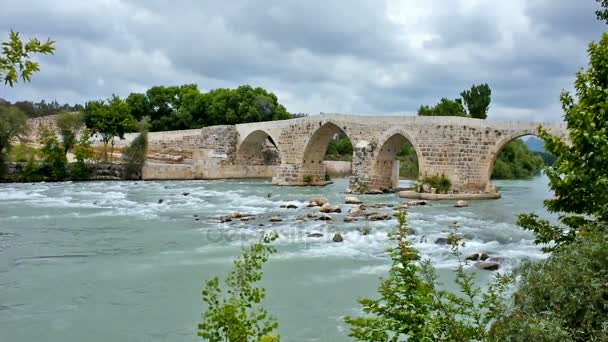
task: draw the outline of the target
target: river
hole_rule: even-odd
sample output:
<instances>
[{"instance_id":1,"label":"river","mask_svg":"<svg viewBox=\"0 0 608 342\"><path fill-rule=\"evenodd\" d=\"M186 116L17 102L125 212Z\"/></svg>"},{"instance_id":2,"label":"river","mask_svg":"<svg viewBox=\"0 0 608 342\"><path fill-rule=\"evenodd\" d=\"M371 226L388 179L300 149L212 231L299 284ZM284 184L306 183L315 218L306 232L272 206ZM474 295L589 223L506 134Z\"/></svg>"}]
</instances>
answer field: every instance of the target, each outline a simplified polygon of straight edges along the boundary
<instances>
[{"instance_id":1,"label":"river","mask_svg":"<svg viewBox=\"0 0 608 342\"><path fill-rule=\"evenodd\" d=\"M295 217L317 209L305 207L305 200L322 195L345 210L353 206L343 204L346 181L341 179L326 187L274 187L267 181L243 181L107 182L16 184L0 184L0 341L197 341L196 327L203 309L200 293L204 281L216 275L225 275L243 245L251 244L262 229L274 229L281 235L276 244L278 251L265 268L263 283L268 291L265 305L280 321L280 333L283 341L349 341L343 316L359 313L358 296L374 296L379 278L387 273L389 262L385 249L390 245L386 235L397 221L343 223L339 213L331 225L318 221L300 222ZM453 208L453 200L409 209L409 221L418 233L412 238L424 257L433 259L443 280L449 280L454 262L448 247L435 245L435 239L446 235L451 222L458 222L462 233L468 237L464 254L482 251L504 258L503 270L508 270L524 258L538 259L544 257L530 235L514 225L517 213L534 212L549 218L541 202L550 196L545 176L529 180L497 181L504 197L498 200L472 201L469 208ZM252 222L217 223L207 218L236 212L257 214L259 218ZM367 203L399 203L403 201L393 194L359 197ZM335 244L331 239L334 231L343 232L344 242ZM273 224L267 221L273 214L281 214L285 221ZM319 239L305 237L306 232L321 232L325 236ZM490 272L480 272L481 282L490 278ZM296 204L299 209L282 209L280 205ZM358 229L369 227L372 234L362 235Z\"/></svg>"}]
</instances>

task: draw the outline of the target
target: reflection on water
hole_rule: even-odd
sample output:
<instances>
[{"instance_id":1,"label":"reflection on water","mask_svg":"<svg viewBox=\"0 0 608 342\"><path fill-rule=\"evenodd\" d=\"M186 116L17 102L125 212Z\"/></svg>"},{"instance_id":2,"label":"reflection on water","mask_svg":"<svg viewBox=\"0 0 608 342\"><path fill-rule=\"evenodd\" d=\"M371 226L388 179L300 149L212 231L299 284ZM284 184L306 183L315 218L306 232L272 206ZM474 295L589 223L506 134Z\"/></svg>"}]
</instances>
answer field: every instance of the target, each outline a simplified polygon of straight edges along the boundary
<instances>
[{"instance_id":1,"label":"reflection on water","mask_svg":"<svg viewBox=\"0 0 608 342\"><path fill-rule=\"evenodd\" d=\"M394 226L396 221L343 223L342 218L351 206L343 204L346 181L340 180L326 187L272 187L268 181L215 181L7 184L0 185L0 341L196 341L196 327L202 308L200 292L204 280L227 271L243 245L251 243L264 228L279 231L278 252L267 266L264 281L268 290L267 307L280 319L281 333L286 341L323 341L348 340L342 316L357 313L356 297L374 294L379 278L387 272L389 261L384 251L390 245L386 235ZM449 201L409 209L410 223L418 233L412 239L420 251L435 262L443 278L450 278L449 268L454 265L447 246L436 246L435 240L446 235L452 222L458 222L462 233L469 238L463 253L487 252L504 258L506 270L524 258L542 258L539 248L533 245L531 235L514 226L517 213L534 211L549 218L542 208L542 200L549 197L545 177L531 180L496 182L504 194L501 200L471 202L471 207L458 209ZM320 194L343 208L343 214L335 214L333 223L296 220L300 216L318 209L305 207L305 201ZM220 223L208 219L236 212L258 215L255 221ZM401 203L395 195L358 196L368 203ZM333 243L331 239L336 231L342 232L344 243ZM272 224L267 220L278 213L285 220ZM307 238L310 232L322 232L323 238ZM298 209L280 208L289 204L297 205ZM363 228L371 230L369 235L360 234ZM393 213L390 207L376 211Z\"/></svg>"}]
</instances>

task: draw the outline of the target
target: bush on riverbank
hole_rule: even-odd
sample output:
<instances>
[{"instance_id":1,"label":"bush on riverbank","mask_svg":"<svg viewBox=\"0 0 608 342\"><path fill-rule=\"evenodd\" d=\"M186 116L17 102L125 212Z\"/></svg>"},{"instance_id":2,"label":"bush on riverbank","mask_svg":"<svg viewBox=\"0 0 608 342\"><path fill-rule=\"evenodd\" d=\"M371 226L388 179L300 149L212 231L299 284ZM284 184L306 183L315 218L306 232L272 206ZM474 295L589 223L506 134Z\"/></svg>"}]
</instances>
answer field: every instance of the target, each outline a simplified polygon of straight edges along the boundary
<instances>
[{"instance_id":1,"label":"bush on riverbank","mask_svg":"<svg viewBox=\"0 0 608 342\"><path fill-rule=\"evenodd\" d=\"M141 179L142 171L144 165L147 157L148 135L146 130L138 135L124 151L123 154L123 160L125 163L125 179Z\"/></svg>"},{"instance_id":2,"label":"bush on riverbank","mask_svg":"<svg viewBox=\"0 0 608 342\"><path fill-rule=\"evenodd\" d=\"M522 278L513 297L514 305L494 326L495 333L501 336L502 340L522 340L531 341L535 340L566 341L608 341L608 251L607 234L593 234L557 251L545 261L534 263L526 262L517 273Z\"/></svg>"}]
</instances>

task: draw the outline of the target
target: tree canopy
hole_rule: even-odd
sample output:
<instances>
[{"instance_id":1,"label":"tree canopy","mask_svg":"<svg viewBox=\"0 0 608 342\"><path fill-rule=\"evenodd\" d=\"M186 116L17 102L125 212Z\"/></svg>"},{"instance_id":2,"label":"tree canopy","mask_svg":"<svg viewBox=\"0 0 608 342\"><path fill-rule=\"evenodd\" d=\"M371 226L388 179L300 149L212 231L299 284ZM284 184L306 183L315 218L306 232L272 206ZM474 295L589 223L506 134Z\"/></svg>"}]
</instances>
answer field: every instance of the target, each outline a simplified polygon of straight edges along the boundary
<instances>
[{"instance_id":1,"label":"tree canopy","mask_svg":"<svg viewBox=\"0 0 608 342\"><path fill-rule=\"evenodd\" d=\"M159 131L199 128L207 126L288 119L292 117L282 105L278 103L277 96L260 87L254 88L248 85L244 85L234 89L216 89L206 93L200 92L197 86L192 84L167 87L161 86L155 86L143 93L132 93L126 99L131 114L136 120L140 120L143 116L149 116L151 120L150 131Z\"/></svg>"},{"instance_id":2,"label":"tree canopy","mask_svg":"<svg viewBox=\"0 0 608 342\"><path fill-rule=\"evenodd\" d=\"M486 84L482 84L480 85L473 85L470 90L465 90L460 94L462 98L451 100L443 97L435 106L422 105L418 111L418 115L423 116L459 116L483 119L487 118L487 114L491 100L491 88Z\"/></svg>"},{"instance_id":3,"label":"tree canopy","mask_svg":"<svg viewBox=\"0 0 608 342\"><path fill-rule=\"evenodd\" d=\"M460 93L469 116L473 118L483 119L487 119L487 114L491 100L491 91L490 87L486 84L479 85L473 85L470 90L466 90Z\"/></svg>"},{"instance_id":4,"label":"tree canopy","mask_svg":"<svg viewBox=\"0 0 608 342\"><path fill-rule=\"evenodd\" d=\"M0 54L0 79L11 87L21 79L25 82L29 82L34 73L40 71L39 63L32 60L31 54L53 54L55 49L54 42L49 39L43 43L35 37L24 43L18 33L11 30L9 34L9 40L6 42L2 42L2 54Z\"/></svg>"}]
</instances>

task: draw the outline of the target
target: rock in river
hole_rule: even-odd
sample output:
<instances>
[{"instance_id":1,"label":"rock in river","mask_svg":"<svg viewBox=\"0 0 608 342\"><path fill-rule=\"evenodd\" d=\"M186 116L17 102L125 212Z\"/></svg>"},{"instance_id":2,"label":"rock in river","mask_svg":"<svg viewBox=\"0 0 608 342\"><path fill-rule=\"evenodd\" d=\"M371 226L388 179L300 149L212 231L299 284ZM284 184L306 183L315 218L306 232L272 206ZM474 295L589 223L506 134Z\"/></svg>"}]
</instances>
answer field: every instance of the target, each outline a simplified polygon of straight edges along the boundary
<instances>
[{"instance_id":1,"label":"rock in river","mask_svg":"<svg viewBox=\"0 0 608 342\"><path fill-rule=\"evenodd\" d=\"M281 222L282 220L283 219L279 216L275 216L271 217L269 221L272 222Z\"/></svg>"},{"instance_id":2,"label":"rock in river","mask_svg":"<svg viewBox=\"0 0 608 342\"><path fill-rule=\"evenodd\" d=\"M456 202L455 207L460 208L467 207L469 206L468 202L467 202L463 200L460 200Z\"/></svg>"},{"instance_id":3,"label":"rock in river","mask_svg":"<svg viewBox=\"0 0 608 342\"><path fill-rule=\"evenodd\" d=\"M423 206L428 204L428 202L424 200L415 200L407 203L409 207L410 206Z\"/></svg>"},{"instance_id":4,"label":"rock in river","mask_svg":"<svg viewBox=\"0 0 608 342\"><path fill-rule=\"evenodd\" d=\"M476 261L486 261L489 257L489 255L485 253L476 253L466 257L465 260Z\"/></svg>"},{"instance_id":5,"label":"rock in river","mask_svg":"<svg viewBox=\"0 0 608 342\"><path fill-rule=\"evenodd\" d=\"M325 213L341 213L341 209L339 207L335 206L333 206L329 203L326 203L322 205L320 209L320 212Z\"/></svg>"},{"instance_id":6,"label":"rock in river","mask_svg":"<svg viewBox=\"0 0 608 342\"><path fill-rule=\"evenodd\" d=\"M373 214L368 216L368 219L372 221L390 220L392 217L393 216L387 213L376 213L378 214Z\"/></svg>"},{"instance_id":7,"label":"rock in river","mask_svg":"<svg viewBox=\"0 0 608 342\"><path fill-rule=\"evenodd\" d=\"M317 238L323 237L323 234L319 233L310 233L306 235L308 236L306 237Z\"/></svg>"},{"instance_id":8,"label":"rock in river","mask_svg":"<svg viewBox=\"0 0 608 342\"><path fill-rule=\"evenodd\" d=\"M494 271L499 269L500 268L500 264L496 262L487 261L483 261L475 264L475 268L476 267L483 270L487 270Z\"/></svg>"},{"instance_id":9,"label":"rock in river","mask_svg":"<svg viewBox=\"0 0 608 342\"><path fill-rule=\"evenodd\" d=\"M345 198L345 203L348 204L362 204L363 202L363 201L356 197L352 196Z\"/></svg>"},{"instance_id":10,"label":"rock in river","mask_svg":"<svg viewBox=\"0 0 608 342\"><path fill-rule=\"evenodd\" d=\"M435 240L435 244L442 245L446 245L450 242L449 241L447 237L440 237Z\"/></svg>"},{"instance_id":11,"label":"rock in river","mask_svg":"<svg viewBox=\"0 0 608 342\"><path fill-rule=\"evenodd\" d=\"M328 203L328 200L324 198L314 198L308 201L310 206L322 206L327 203Z\"/></svg>"},{"instance_id":12,"label":"rock in river","mask_svg":"<svg viewBox=\"0 0 608 342\"><path fill-rule=\"evenodd\" d=\"M332 219L332 217L330 215L326 214L320 214L317 219L317 220L326 221L331 221Z\"/></svg>"},{"instance_id":13,"label":"rock in river","mask_svg":"<svg viewBox=\"0 0 608 342\"><path fill-rule=\"evenodd\" d=\"M343 242L343 238L341 234L339 233L335 233L332 239L335 242Z\"/></svg>"}]
</instances>

